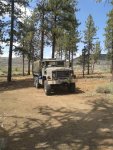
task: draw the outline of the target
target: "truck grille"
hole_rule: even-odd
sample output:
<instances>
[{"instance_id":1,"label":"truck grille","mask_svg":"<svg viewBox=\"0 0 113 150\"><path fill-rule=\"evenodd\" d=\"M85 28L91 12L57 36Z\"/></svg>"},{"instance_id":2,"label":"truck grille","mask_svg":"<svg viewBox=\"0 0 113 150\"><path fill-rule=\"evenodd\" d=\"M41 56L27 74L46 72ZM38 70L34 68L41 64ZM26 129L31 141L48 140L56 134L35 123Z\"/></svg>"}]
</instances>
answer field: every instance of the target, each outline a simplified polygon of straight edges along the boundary
<instances>
[{"instance_id":1,"label":"truck grille","mask_svg":"<svg viewBox=\"0 0 113 150\"><path fill-rule=\"evenodd\" d=\"M57 71L53 72L54 75L54 79L62 79L69 78L70 74L70 72L68 71Z\"/></svg>"}]
</instances>

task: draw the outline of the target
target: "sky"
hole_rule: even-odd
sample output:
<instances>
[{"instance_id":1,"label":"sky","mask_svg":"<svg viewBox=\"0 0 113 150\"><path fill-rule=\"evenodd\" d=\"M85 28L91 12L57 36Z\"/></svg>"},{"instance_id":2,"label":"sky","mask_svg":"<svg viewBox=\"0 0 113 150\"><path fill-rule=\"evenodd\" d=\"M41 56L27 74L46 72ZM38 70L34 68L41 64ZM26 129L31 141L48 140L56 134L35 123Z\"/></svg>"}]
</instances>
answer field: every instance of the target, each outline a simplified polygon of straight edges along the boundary
<instances>
[{"instance_id":1,"label":"sky","mask_svg":"<svg viewBox=\"0 0 113 150\"><path fill-rule=\"evenodd\" d=\"M106 17L108 13L112 8L110 4L106 3L106 0L104 0L100 3L96 3L96 0L79 0L78 4L78 8L80 9L77 14L77 18L80 22L81 23L79 27L79 31L81 31L81 34L85 29L85 23L89 15L92 15L95 25L98 29L97 34L96 36L101 43L101 46L103 50L103 54L105 52L104 43L104 29L106 25L107 18ZM84 46L81 42L79 45L79 54L81 50L81 48L82 50ZM82 35L83 37L83 34Z\"/></svg>"},{"instance_id":2,"label":"sky","mask_svg":"<svg viewBox=\"0 0 113 150\"><path fill-rule=\"evenodd\" d=\"M106 25L107 18L106 17L107 13L112 9L111 5L105 2L107 0L104 0L100 3L96 3L96 0L78 0L78 4L77 7L79 10L76 15L76 16L78 20L81 24L80 24L78 29L81 33L81 36L83 36L82 32L85 30L85 23L89 15L92 15L93 19L95 23L95 25L98 29L97 34L97 36L96 36L101 43L101 47L103 48L103 53L105 53L104 48L105 50L104 45L104 29ZM44 56L44 57L49 58L47 57L51 57L51 51L49 47L45 47ZM84 45L81 43L78 44L78 50L77 55L78 57L81 53L82 48L83 50ZM8 48L6 48L4 55L1 56L8 56ZM33 3L32 6L35 6L35 3ZM13 53L13 57L15 56Z\"/></svg>"}]
</instances>

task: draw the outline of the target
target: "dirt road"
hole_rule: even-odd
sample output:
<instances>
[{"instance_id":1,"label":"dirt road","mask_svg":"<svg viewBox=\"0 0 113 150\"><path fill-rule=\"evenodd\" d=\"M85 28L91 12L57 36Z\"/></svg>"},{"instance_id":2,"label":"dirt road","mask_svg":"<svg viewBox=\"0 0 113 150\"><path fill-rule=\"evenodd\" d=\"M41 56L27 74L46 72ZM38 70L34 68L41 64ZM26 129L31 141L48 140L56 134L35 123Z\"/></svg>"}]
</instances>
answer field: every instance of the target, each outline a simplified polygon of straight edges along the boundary
<instances>
[{"instance_id":1,"label":"dirt road","mask_svg":"<svg viewBox=\"0 0 113 150\"><path fill-rule=\"evenodd\" d=\"M113 150L113 103L108 100L108 95L95 94L95 88L99 85L107 83L109 81L105 78L83 79L77 79L77 89L76 93L72 94L67 93L64 89L63 93L61 90L51 96L45 96L43 89L37 89L33 87L33 82L31 78L28 77L24 78L20 78L15 78L16 80L9 85L5 83L0 83L0 124L7 133L9 135L8 140L8 146L7 150Z\"/></svg>"}]
</instances>

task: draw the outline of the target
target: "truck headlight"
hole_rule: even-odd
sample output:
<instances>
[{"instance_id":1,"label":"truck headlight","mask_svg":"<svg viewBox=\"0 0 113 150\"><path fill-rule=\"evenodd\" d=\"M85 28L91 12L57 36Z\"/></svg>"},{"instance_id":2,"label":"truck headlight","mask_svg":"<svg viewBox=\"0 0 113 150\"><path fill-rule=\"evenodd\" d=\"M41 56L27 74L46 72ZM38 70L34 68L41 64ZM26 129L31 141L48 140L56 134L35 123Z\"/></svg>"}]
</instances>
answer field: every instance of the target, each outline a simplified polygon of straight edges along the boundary
<instances>
[{"instance_id":1,"label":"truck headlight","mask_svg":"<svg viewBox=\"0 0 113 150\"><path fill-rule=\"evenodd\" d=\"M52 78L55 79L56 77L56 73L54 72L52 72Z\"/></svg>"},{"instance_id":2,"label":"truck headlight","mask_svg":"<svg viewBox=\"0 0 113 150\"><path fill-rule=\"evenodd\" d=\"M46 78L49 80L52 78L49 76Z\"/></svg>"}]
</instances>

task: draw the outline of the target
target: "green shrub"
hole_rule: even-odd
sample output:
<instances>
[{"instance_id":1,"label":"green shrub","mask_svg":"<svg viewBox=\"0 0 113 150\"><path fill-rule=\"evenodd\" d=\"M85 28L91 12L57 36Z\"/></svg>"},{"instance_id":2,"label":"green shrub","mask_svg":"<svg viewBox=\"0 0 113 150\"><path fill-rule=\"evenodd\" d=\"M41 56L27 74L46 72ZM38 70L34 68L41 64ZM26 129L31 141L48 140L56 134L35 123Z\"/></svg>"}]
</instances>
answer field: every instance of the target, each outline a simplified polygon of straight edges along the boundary
<instances>
[{"instance_id":1,"label":"green shrub","mask_svg":"<svg viewBox=\"0 0 113 150\"><path fill-rule=\"evenodd\" d=\"M98 93L113 94L113 83L110 83L110 84L100 87L97 88L96 91Z\"/></svg>"},{"instance_id":2,"label":"green shrub","mask_svg":"<svg viewBox=\"0 0 113 150\"><path fill-rule=\"evenodd\" d=\"M107 93L105 94L111 93L109 88L105 87L98 87L96 90L97 93Z\"/></svg>"}]
</instances>

